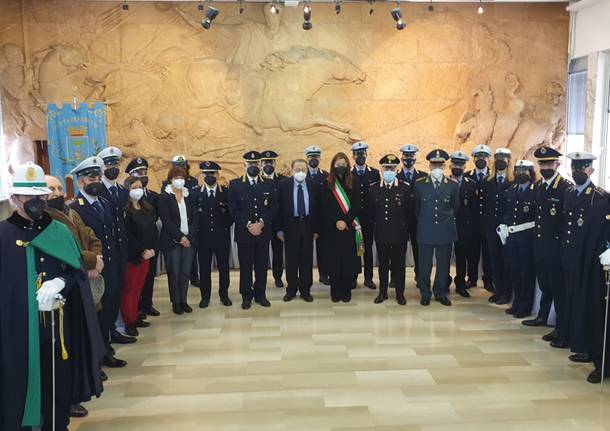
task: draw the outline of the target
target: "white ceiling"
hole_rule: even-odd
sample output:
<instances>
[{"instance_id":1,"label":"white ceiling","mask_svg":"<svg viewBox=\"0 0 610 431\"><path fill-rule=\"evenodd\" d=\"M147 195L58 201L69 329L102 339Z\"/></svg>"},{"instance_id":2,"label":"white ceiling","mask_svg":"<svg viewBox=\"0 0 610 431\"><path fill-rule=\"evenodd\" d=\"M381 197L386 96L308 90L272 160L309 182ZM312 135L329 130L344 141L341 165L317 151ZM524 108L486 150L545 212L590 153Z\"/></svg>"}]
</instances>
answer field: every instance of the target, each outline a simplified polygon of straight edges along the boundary
<instances>
[{"instance_id":1,"label":"white ceiling","mask_svg":"<svg viewBox=\"0 0 610 431\"><path fill-rule=\"evenodd\" d=\"M145 2L151 3L162 2L187 3L207 3L206 0L85 0L83 1L96 2L105 2L122 3L125 1L128 3ZM482 0L482 2L487 4L492 3L569 3L569 0ZM481 0L401 0L401 3L415 2L420 3L479 3ZM244 3L271 3L271 0L243 0ZM368 0L340 0L344 3L368 3ZM312 3L333 3L337 0L308 0ZM391 3L396 3L396 0L375 0L376 3L380 3L384 2ZM214 2L229 2L236 3L240 0L214 0ZM279 3L284 3L280 0Z\"/></svg>"}]
</instances>

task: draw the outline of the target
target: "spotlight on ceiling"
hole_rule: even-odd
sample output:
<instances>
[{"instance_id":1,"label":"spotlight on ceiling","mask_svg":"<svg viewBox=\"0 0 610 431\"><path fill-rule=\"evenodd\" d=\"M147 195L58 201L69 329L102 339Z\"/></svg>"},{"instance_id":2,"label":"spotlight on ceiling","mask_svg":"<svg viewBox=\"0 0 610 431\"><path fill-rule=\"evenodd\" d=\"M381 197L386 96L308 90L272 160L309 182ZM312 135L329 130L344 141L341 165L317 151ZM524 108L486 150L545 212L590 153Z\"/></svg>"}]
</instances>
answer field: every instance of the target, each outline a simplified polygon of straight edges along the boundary
<instances>
[{"instance_id":1,"label":"spotlight on ceiling","mask_svg":"<svg viewBox=\"0 0 610 431\"><path fill-rule=\"evenodd\" d=\"M304 21L310 21L311 19L312 10L308 3L306 3L303 9L303 15Z\"/></svg>"},{"instance_id":2,"label":"spotlight on ceiling","mask_svg":"<svg viewBox=\"0 0 610 431\"><path fill-rule=\"evenodd\" d=\"M402 12L400 8L400 4L398 1L398 6L395 8L391 10L391 15L396 22L396 29L398 30L402 30L406 27L406 23L403 21L403 17Z\"/></svg>"},{"instance_id":3,"label":"spotlight on ceiling","mask_svg":"<svg viewBox=\"0 0 610 431\"><path fill-rule=\"evenodd\" d=\"M277 5L276 4L275 0L274 0L270 8L270 11L275 14L279 14L280 12L279 6Z\"/></svg>"},{"instance_id":4,"label":"spotlight on ceiling","mask_svg":"<svg viewBox=\"0 0 610 431\"><path fill-rule=\"evenodd\" d=\"M484 13L484 9L482 5L482 0L479 1L479 7L478 5L477 12L478 14L482 14Z\"/></svg>"},{"instance_id":5,"label":"spotlight on ceiling","mask_svg":"<svg viewBox=\"0 0 610 431\"><path fill-rule=\"evenodd\" d=\"M243 15L244 11L243 2L243 0L239 0L239 7L238 11L239 15Z\"/></svg>"},{"instance_id":6,"label":"spotlight on ceiling","mask_svg":"<svg viewBox=\"0 0 610 431\"><path fill-rule=\"evenodd\" d=\"M122 10L124 11L128 11L129 9L129 5L126 0L125 0L122 5Z\"/></svg>"},{"instance_id":7,"label":"spotlight on ceiling","mask_svg":"<svg viewBox=\"0 0 610 431\"><path fill-rule=\"evenodd\" d=\"M432 3L434 2L431 0L430 0L430 4L429 4L427 9L430 13L434 12L434 7Z\"/></svg>"},{"instance_id":8,"label":"spotlight on ceiling","mask_svg":"<svg viewBox=\"0 0 610 431\"><path fill-rule=\"evenodd\" d=\"M219 15L219 10L215 8L210 5L207 10L205 18L201 21L201 24L204 29L210 29L212 21Z\"/></svg>"},{"instance_id":9,"label":"spotlight on ceiling","mask_svg":"<svg viewBox=\"0 0 610 431\"><path fill-rule=\"evenodd\" d=\"M341 13L341 0L336 0L335 5L335 12L337 15Z\"/></svg>"},{"instance_id":10,"label":"spotlight on ceiling","mask_svg":"<svg viewBox=\"0 0 610 431\"><path fill-rule=\"evenodd\" d=\"M197 7L198 11L202 11L203 13L204 9L204 5L200 2Z\"/></svg>"}]
</instances>

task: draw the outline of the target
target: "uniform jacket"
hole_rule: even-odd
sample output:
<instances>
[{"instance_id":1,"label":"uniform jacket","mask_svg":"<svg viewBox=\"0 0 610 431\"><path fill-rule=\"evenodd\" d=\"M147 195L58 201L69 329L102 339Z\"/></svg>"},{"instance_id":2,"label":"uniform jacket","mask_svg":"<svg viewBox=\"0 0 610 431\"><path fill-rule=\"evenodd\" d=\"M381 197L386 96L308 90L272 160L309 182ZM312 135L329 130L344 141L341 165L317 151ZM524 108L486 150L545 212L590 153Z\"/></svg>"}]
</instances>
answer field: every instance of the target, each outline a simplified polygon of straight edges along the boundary
<instances>
[{"instance_id":1,"label":"uniform jacket","mask_svg":"<svg viewBox=\"0 0 610 431\"><path fill-rule=\"evenodd\" d=\"M409 186L405 183L401 182L396 179L388 188L387 184L383 181L373 184L370 188L368 196L369 204L375 224L374 231L375 240L377 244L403 244L407 242L409 238L408 229L409 208L408 203L411 191Z\"/></svg>"},{"instance_id":2,"label":"uniform jacket","mask_svg":"<svg viewBox=\"0 0 610 431\"><path fill-rule=\"evenodd\" d=\"M439 245L450 244L454 242L458 239L457 232L456 217L459 207L459 188L458 183L444 176L440 183L439 187L435 189L433 184L433 180L429 177L421 178L415 183L415 210L418 223L417 236L418 242L424 244Z\"/></svg>"}]
</instances>

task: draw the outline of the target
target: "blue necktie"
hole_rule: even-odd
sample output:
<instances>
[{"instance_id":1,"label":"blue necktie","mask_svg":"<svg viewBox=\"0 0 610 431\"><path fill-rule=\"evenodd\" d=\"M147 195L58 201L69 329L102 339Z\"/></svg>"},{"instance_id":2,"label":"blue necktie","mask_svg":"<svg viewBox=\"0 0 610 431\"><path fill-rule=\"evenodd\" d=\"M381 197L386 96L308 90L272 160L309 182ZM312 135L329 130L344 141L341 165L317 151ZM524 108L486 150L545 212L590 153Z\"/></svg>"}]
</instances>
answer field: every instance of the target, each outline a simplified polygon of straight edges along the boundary
<instances>
[{"instance_id":1,"label":"blue necktie","mask_svg":"<svg viewBox=\"0 0 610 431\"><path fill-rule=\"evenodd\" d=\"M100 201L94 201L92 204L93 208L101 215L103 215L103 208L99 202Z\"/></svg>"},{"instance_id":2,"label":"blue necktie","mask_svg":"<svg viewBox=\"0 0 610 431\"><path fill-rule=\"evenodd\" d=\"M406 178L408 182L411 182L412 176L411 172L407 172L406 174Z\"/></svg>"},{"instance_id":3,"label":"blue necktie","mask_svg":"<svg viewBox=\"0 0 610 431\"><path fill-rule=\"evenodd\" d=\"M116 203L117 202L118 204L118 188L114 185L110 187L110 191Z\"/></svg>"},{"instance_id":4,"label":"blue necktie","mask_svg":"<svg viewBox=\"0 0 610 431\"><path fill-rule=\"evenodd\" d=\"M304 194L303 188L301 184L298 184L297 197L297 215L300 217L304 217L306 216L306 212Z\"/></svg>"}]
</instances>

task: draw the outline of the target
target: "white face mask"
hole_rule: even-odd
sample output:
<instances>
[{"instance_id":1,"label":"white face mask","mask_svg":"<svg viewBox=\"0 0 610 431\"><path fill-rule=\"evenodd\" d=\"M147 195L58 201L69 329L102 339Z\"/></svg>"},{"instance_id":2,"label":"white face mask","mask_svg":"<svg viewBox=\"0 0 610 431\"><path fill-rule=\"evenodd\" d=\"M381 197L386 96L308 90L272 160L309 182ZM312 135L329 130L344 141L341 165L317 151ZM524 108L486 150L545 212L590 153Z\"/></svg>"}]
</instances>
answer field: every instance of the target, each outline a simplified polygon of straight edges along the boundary
<instances>
[{"instance_id":1,"label":"white face mask","mask_svg":"<svg viewBox=\"0 0 610 431\"><path fill-rule=\"evenodd\" d=\"M434 168L436 169L432 169L431 173L430 173L432 178L437 180L441 180L442 179L444 174L444 170L439 168Z\"/></svg>"},{"instance_id":2,"label":"white face mask","mask_svg":"<svg viewBox=\"0 0 610 431\"><path fill-rule=\"evenodd\" d=\"M172 186L176 189L180 190L184 187L185 181L184 179L173 179L172 182Z\"/></svg>"},{"instance_id":3,"label":"white face mask","mask_svg":"<svg viewBox=\"0 0 610 431\"><path fill-rule=\"evenodd\" d=\"M135 188L137 189L131 189L129 192L130 199L131 199L134 201L139 201L142 197L144 193L144 190L140 188Z\"/></svg>"},{"instance_id":4,"label":"white face mask","mask_svg":"<svg viewBox=\"0 0 610 431\"><path fill-rule=\"evenodd\" d=\"M298 171L300 172L295 172L293 175L295 180L300 183L302 183L306 178L306 173L304 172Z\"/></svg>"}]
</instances>

